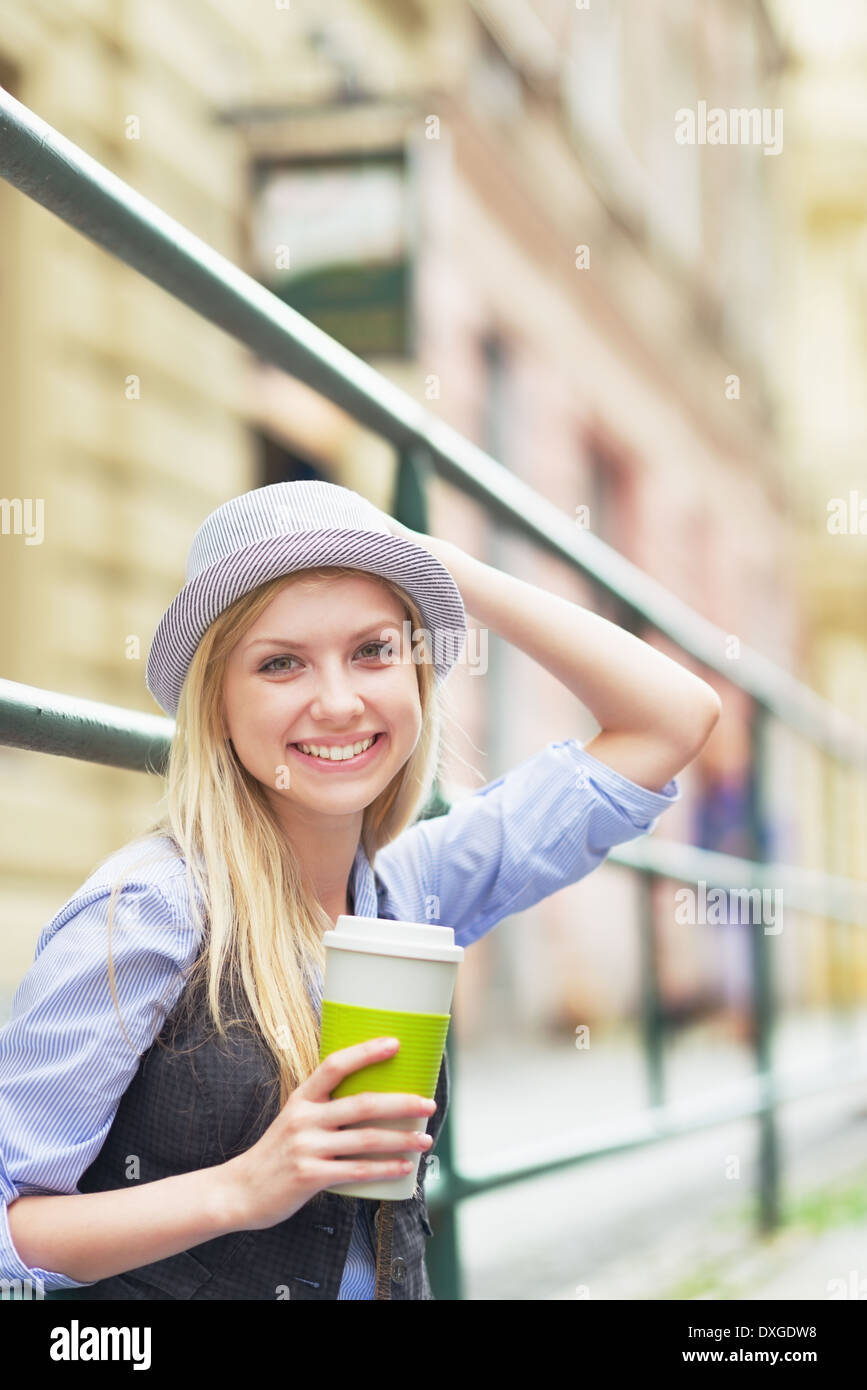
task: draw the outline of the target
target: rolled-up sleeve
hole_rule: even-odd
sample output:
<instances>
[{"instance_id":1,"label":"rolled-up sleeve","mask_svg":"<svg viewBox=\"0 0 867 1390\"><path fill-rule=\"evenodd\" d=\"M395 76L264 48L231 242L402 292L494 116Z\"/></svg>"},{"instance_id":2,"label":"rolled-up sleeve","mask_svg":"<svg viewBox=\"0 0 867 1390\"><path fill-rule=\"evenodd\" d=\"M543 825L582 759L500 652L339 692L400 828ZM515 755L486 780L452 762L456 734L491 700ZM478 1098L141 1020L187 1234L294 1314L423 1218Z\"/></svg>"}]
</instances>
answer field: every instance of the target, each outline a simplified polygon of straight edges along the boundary
<instances>
[{"instance_id":1,"label":"rolled-up sleeve","mask_svg":"<svg viewBox=\"0 0 867 1390\"><path fill-rule=\"evenodd\" d=\"M47 1291L88 1286L55 1271L26 1267L12 1241L7 1209L20 1195L76 1193L79 1178L101 1150L123 1094L183 987L182 968L195 950L194 931L160 889L147 883L125 887L116 895L111 940L117 998L123 1030L111 991L108 972L108 889L69 902L40 935L35 959L13 996L10 1020L0 1029L0 1278L29 1281Z\"/></svg>"},{"instance_id":2,"label":"rolled-up sleeve","mask_svg":"<svg viewBox=\"0 0 867 1390\"><path fill-rule=\"evenodd\" d=\"M640 786L587 752L579 741L572 739L547 744L540 752L453 805L447 814L415 823L376 854L374 864L386 901L398 910L396 915L413 913L412 920L437 922L454 929L456 944L467 946L504 918L527 908L584 877L602 862L611 848L653 831L661 813L681 798L681 790L674 777L658 792Z\"/></svg>"}]
</instances>

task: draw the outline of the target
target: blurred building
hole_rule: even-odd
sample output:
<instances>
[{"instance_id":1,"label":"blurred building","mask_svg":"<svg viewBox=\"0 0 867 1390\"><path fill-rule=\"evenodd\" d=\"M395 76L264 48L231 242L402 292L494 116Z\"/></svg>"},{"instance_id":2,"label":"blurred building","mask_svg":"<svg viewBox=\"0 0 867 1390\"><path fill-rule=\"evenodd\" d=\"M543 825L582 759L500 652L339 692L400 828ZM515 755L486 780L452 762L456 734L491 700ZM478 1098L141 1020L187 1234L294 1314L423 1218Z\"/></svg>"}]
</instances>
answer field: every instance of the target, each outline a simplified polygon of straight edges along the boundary
<instances>
[{"instance_id":1,"label":"blurred building","mask_svg":"<svg viewBox=\"0 0 867 1390\"><path fill-rule=\"evenodd\" d=\"M402 0L323 8L308 0L251 11L233 0L116 8L75 0L28 9L0 0L2 85L66 136L482 447L712 621L793 671L804 657L790 480L775 431L773 352L780 330L774 287L780 239L769 191L776 161L761 148L678 144L675 111L707 105L775 108L784 54L763 2L595 0L586 10L544 0ZM6 496L45 498L44 543L2 538L4 675L31 684L152 712L143 666L156 620L181 583L190 537L207 512L231 495L279 478L328 477L390 507L396 474L392 451L306 387L271 368L8 186L0 186L2 336L22 349L3 375ZM466 1038L505 1018L565 1025L633 1019L640 999L639 882L611 864L478 942L461 973L460 1019ZM137 833L149 818L160 784L142 776L2 748L4 946L0 987L8 998L30 962L37 932L101 857ZM491 635L487 677L457 668L448 699L466 734L454 733L447 795L465 794L558 737L592 738L596 724L551 677ZM702 669L722 693L725 714L703 756L682 773L684 796L656 832L735 852L749 769L748 700ZM627 616L561 564L490 524L481 508L435 479L429 527L491 562L626 624ZM666 888L657 898L661 970L672 1008L742 998L742 978L707 928L675 926Z\"/></svg>"},{"instance_id":2,"label":"blurred building","mask_svg":"<svg viewBox=\"0 0 867 1390\"><path fill-rule=\"evenodd\" d=\"M778 168L777 200L787 233L781 240L779 336L771 358L780 402L779 433L787 464L787 486L795 515L798 603L803 615L805 679L863 727L867 724L867 474L863 463L867 452L867 336L864 328L867 305L867 13L862 6L837 5L823 15L804 0L774 1L774 19L791 55L782 87L791 155ZM827 765L814 775L815 795L825 809L806 848L805 861L854 878L867 878L867 782L862 769ZM834 960L843 995L867 983L867 933L852 932L861 949L860 976L847 969L843 952Z\"/></svg>"}]
</instances>

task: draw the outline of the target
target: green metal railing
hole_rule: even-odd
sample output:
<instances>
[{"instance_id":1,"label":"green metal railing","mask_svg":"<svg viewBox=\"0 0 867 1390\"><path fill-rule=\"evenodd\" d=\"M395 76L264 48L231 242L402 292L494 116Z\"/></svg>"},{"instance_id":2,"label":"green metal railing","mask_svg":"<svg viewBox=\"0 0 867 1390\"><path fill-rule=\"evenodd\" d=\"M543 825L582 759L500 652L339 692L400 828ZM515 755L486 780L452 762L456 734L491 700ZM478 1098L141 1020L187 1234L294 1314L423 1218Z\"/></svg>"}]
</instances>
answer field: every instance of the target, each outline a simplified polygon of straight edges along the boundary
<instances>
[{"instance_id":1,"label":"green metal railing","mask_svg":"<svg viewBox=\"0 0 867 1390\"><path fill-rule=\"evenodd\" d=\"M577 1164L752 1115L759 1123L760 1153L757 1214L761 1230L778 1223L780 1170L775 1112L780 1102L867 1074L856 1046L818 1073L782 1077L772 1062L773 988L767 939L763 930L751 931L754 1074L745 1081L685 1106L665 1102L664 1010L659 991L651 894L654 878L751 893L766 887L783 888L787 907L849 925L867 926L867 883L767 862L767 731L775 717L837 764L863 772L867 759L866 731L752 648L741 646L737 663L727 657L727 636L497 462L164 213L0 89L0 173L7 181L259 355L300 379L394 446L400 457L393 514L414 530L428 531L425 503L429 478L435 473L481 504L499 524L554 554L696 659L753 697L750 832L753 858L744 860L650 838L612 850L608 858L635 870L642 884L643 1034L650 1108L593 1133L583 1145L548 1141L479 1168L456 1163L450 1123L445 1121L439 1143L440 1174L428 1191L438 1230L427 1260L437 1297L461 1298L457 1210L466 1198ZM173 721L0 680L0 743L135 770L161 772L170 743ZM425 813L448 809L439 799ZM454 1039L448 1051L454 1072Z\"/></svg>"}]
</instances>

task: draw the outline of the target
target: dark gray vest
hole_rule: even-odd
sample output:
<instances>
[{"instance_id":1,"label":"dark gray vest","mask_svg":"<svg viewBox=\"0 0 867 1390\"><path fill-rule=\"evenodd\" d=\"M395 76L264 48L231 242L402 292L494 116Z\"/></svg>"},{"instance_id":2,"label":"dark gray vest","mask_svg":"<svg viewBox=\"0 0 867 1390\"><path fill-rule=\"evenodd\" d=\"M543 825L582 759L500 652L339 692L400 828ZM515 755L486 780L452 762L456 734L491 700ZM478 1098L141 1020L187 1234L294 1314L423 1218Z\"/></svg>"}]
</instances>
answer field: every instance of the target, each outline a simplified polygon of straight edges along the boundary
<instances>
[{"instance_id":1,"label":"dark gray vest","mask_svg":"<svg viewBox=\"0 0 867 1390\"><path fill-rule=\"evenodd\" d=\"M274 1062L254 1027L232 1028L222 1041L212 1034L211 1025L177 1020L183 994L157 1039L141 1059L137 1072L124 1094L101 1151L79 1180L81 1193L116 1189L218 1164L240 1154L253 1145L279 1112L279 1085ZM264 1230L244 1230L217 1237L177 1254L100 1281L74 1292L84 1300L336 1300L349 1246L356 1205L370 1200L320 1191L289 1219ZM427 1237L432 1235L424 1196L425 1158L422 1154L415 1196L374 1208L393 1211L390 1248L376 1297L416 1300L433 1298L424 1260ZM445 1055L435 1091L437 1108L425 1126L435 1142L448 1108L449 1076ZM138 1157L140 1177L127 1178L131 1157Z\"/></svg>"}]
</instances>

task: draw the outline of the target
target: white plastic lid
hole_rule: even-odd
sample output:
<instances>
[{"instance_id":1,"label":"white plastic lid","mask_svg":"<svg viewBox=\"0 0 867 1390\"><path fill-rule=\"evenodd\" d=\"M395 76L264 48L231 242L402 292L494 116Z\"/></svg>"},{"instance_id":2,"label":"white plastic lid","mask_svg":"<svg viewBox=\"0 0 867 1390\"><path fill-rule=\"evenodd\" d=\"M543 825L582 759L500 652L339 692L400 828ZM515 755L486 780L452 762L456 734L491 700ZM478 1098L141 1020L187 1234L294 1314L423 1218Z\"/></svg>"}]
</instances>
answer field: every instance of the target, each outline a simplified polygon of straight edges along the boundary
<instances>
[{"instance_id":1,"label":"white plastic lid","mask_svg":"<svg viewBox=\"0 0 867 1390\"><path fill-rule=\"evenodd\" d=\"M326 947L368 953L454 963L463 961L464 950L454 944L454 931L450 928L437 925L398 921L387 919L340 915L333 930L324 933L323 940Z\"/></svg>"}]
</instances>

